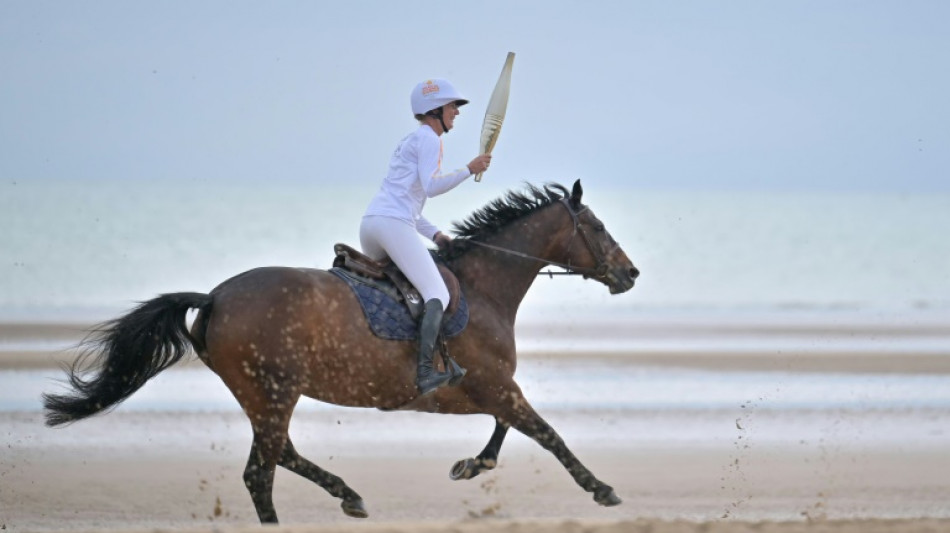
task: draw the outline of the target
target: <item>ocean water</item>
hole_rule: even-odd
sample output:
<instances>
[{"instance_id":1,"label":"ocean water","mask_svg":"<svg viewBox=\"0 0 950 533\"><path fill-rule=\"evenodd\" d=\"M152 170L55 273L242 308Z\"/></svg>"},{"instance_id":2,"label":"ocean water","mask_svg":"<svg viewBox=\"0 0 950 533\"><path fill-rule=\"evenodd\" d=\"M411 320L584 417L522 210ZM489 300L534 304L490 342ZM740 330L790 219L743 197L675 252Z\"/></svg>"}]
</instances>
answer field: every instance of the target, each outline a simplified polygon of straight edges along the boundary
<instances>
[{"instance_id":1,"label":"ocean water","mask_svg":"<svg viewBox=\"0 0 950 533\"><path fill-rule=\"evenodd\" d=\"M609 364L574 359L557 361L523 360L516 377L532 406L574 442L628 448L637 444L729 446L744 437L760 444L838 443L847 446L945 449L950 443L950 375L759 372L740 372ZM325 428L343 420L347 431L335 431L330 438L348 442L348 454L371 443L400 445L420 437L431 443L433 428L439 428L438 441L479 441L490 433L491 425L487 417L449 417L408 413L382 413L372 409L354 409L325 404L304 398L297 405L295 430L319 442L329 438ZM117 413L182 419L196 415L223 432L222 419L235 421L230 431L239 442L247 439L247 424L235 399L217 376L203 367L177 367L157 376L117 409ZM61 390L57 382L63 376L54 369L0 371L0 418L9 420L24 416L33 421L29 431L39 442L80 442L98 432L49 432L40 428L41 393ZM141 445L141 431L133 425L128 430L109 434L110 446L115 439ZM181 445L179 433L173 429L166 435L150 435L150 446Z\"/></svg>"},{"instance_id":2,"label":"ocean water","mask_svg":"<svg viewBox=\"0 0 950 533\"><path fill-rule=\"evenodd\" d=\"M606 317L639 319L706 317L820 321L852 319L902 323L942 323L950 314L950 194L709 192L657 192L600 187L596 180L585 180L585 199L643 273L635 289L613 297L597 282L563 278L539 278L523 303L519 318L523 323L597 321ZM359 216L377 184L225 183L218 181L134 181L64 182L7 180L0 185L0 312L2 321L101 320L162 292L207 291L231 275L262 265L330 266L333 242L357 243ZM425 214L444 229L519 183L497 183L487 179L430 200Z\"/></svg>"},{"instance_id":3,"label":"ocean water","mask_svg":"<svg viewBox=\"0 0 950 533\"><path fill-rule=\"evenodd\" d=\"M940 410L950 413L950 375L814 373L709 370L617 364L593 360L528 360L520 361L517 379L525 394L536 408L554 411L566 410L679 411L725 410L755 404L759 409L790 410L847 409L860 410L904 409L909 410ZM143 411L226 411L238 409L236 401L217 376L202 366L175 368L165 371L139 391L123 405L122 410ZM63 391L64 373L58 369L0 371L0 411L37 411L41 393ZM346 409L304 399L298 408L304 410ZM577 382L577 375L585 375L583 386Z\"/></svg>"}]
</instances>

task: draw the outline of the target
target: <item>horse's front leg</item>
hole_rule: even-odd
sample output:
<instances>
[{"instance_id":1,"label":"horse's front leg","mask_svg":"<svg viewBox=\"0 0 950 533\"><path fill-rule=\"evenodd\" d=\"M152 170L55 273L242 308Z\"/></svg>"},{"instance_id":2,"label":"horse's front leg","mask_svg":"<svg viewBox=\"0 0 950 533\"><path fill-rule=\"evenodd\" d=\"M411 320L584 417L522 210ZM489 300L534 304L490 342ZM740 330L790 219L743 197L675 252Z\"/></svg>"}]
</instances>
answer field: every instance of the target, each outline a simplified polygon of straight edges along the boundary
<instances>
[{"instance_id":1,"label":"horse's front leg","mask_svg":"<svg viewBox=\"0 0 950 533\"><path fill-rule=\"evenodd\" d=\"M509 390L507 400L496 406L497 412L493 413L500 422L511 426L540 444L544 448L554 454L574 479L585 491L593 493L595 502L605 506L614 506L623 502L616 494L612 487L597 479L576 457L568 448L563 440L557 433L531 406L523 396L518 386L512 382L512 390Z\"/></svg>"},{"instance_id":2,"label":"horse's front leg","mask_svg":"<svg viewBox=\"0 0 950 533\"><path fill-rule=\"evenodd\" d=\"M497 457L509 427L508 425L504 424L496 418L495 428L491 437L487 445L478 456L457 461L450 471L450 478L454 480L465 479L470 479L485 471L494 469L497 464Z\"/></svg>"}]
</instances>

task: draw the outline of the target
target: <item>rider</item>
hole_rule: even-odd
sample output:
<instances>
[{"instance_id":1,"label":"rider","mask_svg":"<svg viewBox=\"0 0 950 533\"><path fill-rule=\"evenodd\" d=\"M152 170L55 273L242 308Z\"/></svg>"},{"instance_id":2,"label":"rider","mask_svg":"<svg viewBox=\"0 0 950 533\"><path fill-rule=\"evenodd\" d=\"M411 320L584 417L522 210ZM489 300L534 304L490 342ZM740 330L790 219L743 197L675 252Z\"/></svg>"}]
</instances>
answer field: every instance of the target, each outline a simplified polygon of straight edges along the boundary
<instances>
[{"instance_id":1,"label":"rider","mask_svg":"<svg viewBox=\"0 0 950 533\"><path fill-rule=\"evenodd\" d=\"M469 102L445 79L430 79L417 84L411 94L411 108L420 126L400 141L390 159L388 172L379 190L370 203L361 221L360 240L363 252L377 261L389 256L423 297L426 307L419 326L419 348L416 384L421 394L425 395L446 384L454 377L452 372L436 372L433 363L434 348L441 330L444 311L448 306L450 295L427 247L417 236L421 235L442 248L448 246L451 239L421 214L426 199L450 191L471 175L483 172L488 168L491 158L489 154L478 155L465 168L446 172L442 170L442 134L451 130L460 107Z\"/></svg>"}]
</instances>

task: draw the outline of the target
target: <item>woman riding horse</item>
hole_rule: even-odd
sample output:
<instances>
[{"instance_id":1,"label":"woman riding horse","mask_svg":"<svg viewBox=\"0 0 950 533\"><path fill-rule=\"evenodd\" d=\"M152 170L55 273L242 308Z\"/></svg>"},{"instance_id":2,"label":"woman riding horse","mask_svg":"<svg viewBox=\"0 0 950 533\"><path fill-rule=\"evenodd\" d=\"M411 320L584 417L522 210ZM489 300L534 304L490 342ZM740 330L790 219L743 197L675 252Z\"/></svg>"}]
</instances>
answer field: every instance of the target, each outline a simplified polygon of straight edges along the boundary
<instances>
[{"instance_id":1,"label":"woman riding horse","mask_svg":"<svg viewBox=\"0 0 950 533\"><path fill-rule=\"evenodd\" d=\"M419 233L442 248L447 247L450 239L422 215L426 199L452 190L470 176L487 170L491 159L491 154L478 155L465 168L442 173L442 134L451 130L460 107L469 102L445 79L431 79L417 84L411 94L411 108L420 126L400 141L390 159L388 174L365 212L360 229L360 242L364 253L376 261L389 257L421 294L426 306L419 327L419 347L416 384L421 394L428 394L456 377L456 382L465 374L456 375L449 371L436 372L433 363L433 352L441 327L444 310L448 308L450 295L426 246L418 238Z\"/></svg>"},{"instance_id":2,"label":"woman riding horse","mask_svg":"<svg viewBox=\"0 0 950 533\"><path fill-rule=\"evenodd\" d=\"M446 414L487 414L495 420L495 430L480 454L457 462L451 469L451 479L470 479L496 466L499 452L509 428L518 430L552 453L583 490L593 494L594 501L606 507L622 503L611 486L596 478L571 451L557 432L535 411L514 379L517 357L514 328L520 304L543 266L556 265L604 284L613 295L631 290L639 273L590 208L581 202L582 191L578 180L571 191L556 185L507 193L456 225L457 237L441 255L458 279L471 316L463 333L446 341L449 350L470 372L458 387L443 387L423 397L414 384L416 342L384 339L374 335L351 288L339 277L325 270L284 267L256 268L225 281L206 294L189 292L164 294L145 302L124 316L97 327L85 345L86 351L68 371L69 391L43 395L50 427L70 423L115 408L159 373L194 352L227 385L249 420L254 437L243 476L261 523L278 522L273 500L275 470L280 466L315 483L340 500L343 513L353 517L368 516L361 496L339 477L305 458L295 449L288 432L294 410L301 396L344 406L411 410ZM190 309L199 309L190 330L186 319Z\"/></svg>"}]
</instances>

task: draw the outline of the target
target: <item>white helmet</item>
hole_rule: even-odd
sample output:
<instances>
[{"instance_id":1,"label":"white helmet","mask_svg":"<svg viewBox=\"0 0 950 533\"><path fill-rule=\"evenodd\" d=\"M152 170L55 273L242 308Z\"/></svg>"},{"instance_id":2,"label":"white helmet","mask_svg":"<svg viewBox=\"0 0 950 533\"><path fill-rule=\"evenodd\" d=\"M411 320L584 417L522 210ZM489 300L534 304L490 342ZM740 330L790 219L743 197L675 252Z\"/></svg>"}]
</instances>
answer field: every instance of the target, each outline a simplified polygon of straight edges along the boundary
<instances>
[{"instance_id":1,"label":"white helmet","mask_svg":"<svg viewBox=\"0 0 950 533\"><path fill-rule=\"evenodd\" d=\"M429 79L416 85L411 94L411 104L413 115L423 115L430 111L441 107L452 102L456 102L460 106L468 103L470 101L463 97L454 87L451 83L443 79Z\"/></svg>"}]
</instances>

